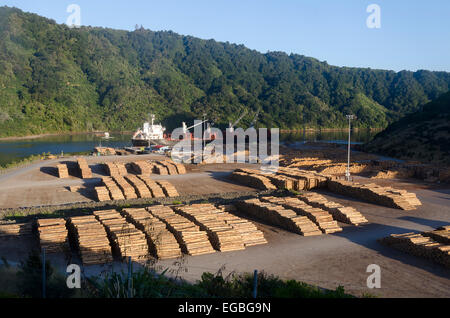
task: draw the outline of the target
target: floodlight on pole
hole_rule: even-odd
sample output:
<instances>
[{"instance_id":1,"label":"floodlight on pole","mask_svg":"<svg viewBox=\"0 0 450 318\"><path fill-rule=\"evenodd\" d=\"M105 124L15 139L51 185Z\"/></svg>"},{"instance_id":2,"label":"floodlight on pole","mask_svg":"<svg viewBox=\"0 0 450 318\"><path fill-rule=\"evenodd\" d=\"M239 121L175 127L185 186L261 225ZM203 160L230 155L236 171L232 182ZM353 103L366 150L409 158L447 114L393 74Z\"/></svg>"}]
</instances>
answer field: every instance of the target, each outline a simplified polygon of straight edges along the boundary
<instances>
[{"instance_id":1,"label":"floodlight on pole","mask_svg":"<svg viewBox=\"0 0 450 318\"><path fill-rule=\"evenodd\" d=\"M348 120L349 124L348 143L348 158L346 174L345 174L347 181L350 181L350 161L351 143L351 120L353 120L357 118L355 115L346 115L346 117Z\"/></svg>"},{"instance_id":2,"label":"floodlight on pole","mask_svg":"<svg viewBox=\"0 0 450 318\"><path fill-rule=\"evenodd\" d=\"M202 138L202 160L204 160L204 153L206 145L205 135L206 133L206 126L205 121L206 123L206 118L207 114L205 113L203 113L203 117L202 132L203 137Z\"/></svg>"}]
</instances>

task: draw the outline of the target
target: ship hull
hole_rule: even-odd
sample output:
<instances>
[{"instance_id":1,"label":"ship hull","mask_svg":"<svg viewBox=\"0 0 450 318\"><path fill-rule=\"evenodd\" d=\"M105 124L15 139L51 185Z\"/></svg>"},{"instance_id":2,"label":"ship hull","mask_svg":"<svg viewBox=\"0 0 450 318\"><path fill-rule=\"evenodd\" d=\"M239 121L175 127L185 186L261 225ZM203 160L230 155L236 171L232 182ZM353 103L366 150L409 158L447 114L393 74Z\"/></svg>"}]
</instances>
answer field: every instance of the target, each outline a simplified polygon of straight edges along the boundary
<instances>
[{"instance_id":1,"label":"ship hull","mask_svg":"<svg viewBox=\"0 0 450 318\"><path fill-rule=\"evenodd\" d=\"M133 147L141 147L160 146L171 146L175 145L178 141L169 140L165 139L148 139L150 140L142 139L132 139L132 143Z\"/></svg>"}]
</instances>

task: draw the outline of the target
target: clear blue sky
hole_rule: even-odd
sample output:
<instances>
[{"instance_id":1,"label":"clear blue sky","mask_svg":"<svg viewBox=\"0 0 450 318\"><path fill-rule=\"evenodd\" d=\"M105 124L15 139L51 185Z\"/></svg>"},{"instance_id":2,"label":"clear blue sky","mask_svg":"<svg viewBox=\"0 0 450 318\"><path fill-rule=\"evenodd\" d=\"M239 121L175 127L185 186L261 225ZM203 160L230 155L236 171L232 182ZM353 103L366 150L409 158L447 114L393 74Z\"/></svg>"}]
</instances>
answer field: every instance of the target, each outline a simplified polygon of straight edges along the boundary
<instances>
[{"instance_id":1,"label":"clear blue sky","mask_svg":"<svg viewBox=\"0 0 450 318\"><path fill-rule=\"evenodd\" d=\"M0 1L1 5L15 6L25 11L32 12L55 20L59 23L65 23L69 15L66 11L68 4L78 4L81 8L81 24L86 25L108 27L118 29L133 30L136 23L152 30L171 30L180 34L241 44L264 53L268 51L282 51L301 54L324 60L333 65L390 69L398 71L403 69L412 70L422 69L450 71L450 0L431 0L427 1L409 0L220 0L109 0L8 0ZM381 7L381 29L368 29L365 21L369 15L366 11L367 5L374 3Z\"/></svg>"}]
</instances>

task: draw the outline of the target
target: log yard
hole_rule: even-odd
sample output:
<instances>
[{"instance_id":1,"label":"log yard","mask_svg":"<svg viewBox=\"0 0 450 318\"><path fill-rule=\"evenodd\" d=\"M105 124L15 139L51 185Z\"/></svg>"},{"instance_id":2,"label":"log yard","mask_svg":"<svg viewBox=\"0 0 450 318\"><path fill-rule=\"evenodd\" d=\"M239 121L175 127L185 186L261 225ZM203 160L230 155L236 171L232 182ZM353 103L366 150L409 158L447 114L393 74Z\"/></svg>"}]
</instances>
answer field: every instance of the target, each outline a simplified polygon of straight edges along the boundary
<instances>
[{"instance_id":1,"label":"log yard","mask_svg":"<svg viewBox=\"0 0 450 318\"><path fill-rule=\"evenodd\" d=\"M264 173L260 164L240 163L177 163L167 154L118 155L63 157L40 161L7 171L0 176L0 254L12 263L22 261L32 249L45 250L48 259L62 266L67 259L84 267L86 273L95 274L114 263L127 265L128 259L140 266L151 261L172 268L175 260L182 259L186 268L183 278L194 281L205 271L250 271L257 267L286 279L295 279L332 289L344 285L346 291L356 295L372 292L366 285L366 267L372 263L384 267L384 283L378 294L385 297L409 296L414 297L449 296L448 271L450 267L449 232L450 218L448 172L425 165L385 161L374 155L355 151L351 180L345 178L345 151L331 144L309 143L300 151L281 145L280 166L275 173Z\"/></svg>"},{"instance_id":2,"label":"log yard","mask_svg":"<svg viewBox=\"0 0 450 318\"><path fill-rule=\"evenodd\" d=\"M187 1L47 1L4 0L0 7L0 299L16 313L22 309L62 315L80 308L80 314L92 313L89 303L103 316L142 311L146 315L191 313L201 317L237 313L272 314L285 317L311 313L387 315L387 305L399 304L400 311L428 308L446 310L450 296L450 62L450 1L375 1ZM423 303L431 297L447 303Z\"/></svg>"}]
</instances>

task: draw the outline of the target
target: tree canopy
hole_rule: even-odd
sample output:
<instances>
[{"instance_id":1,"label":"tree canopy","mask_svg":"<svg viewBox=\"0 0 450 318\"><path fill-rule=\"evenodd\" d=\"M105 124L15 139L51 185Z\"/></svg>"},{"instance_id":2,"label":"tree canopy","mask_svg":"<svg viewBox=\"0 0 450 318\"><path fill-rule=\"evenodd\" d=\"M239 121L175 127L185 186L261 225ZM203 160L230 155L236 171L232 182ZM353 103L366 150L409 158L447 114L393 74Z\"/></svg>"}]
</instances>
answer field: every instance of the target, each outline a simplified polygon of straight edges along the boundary
<instances>
[{"instance_id":1,"label":"tree canopy","mask_svg":"<svg viewBox=\"0 0 450 318\"><path fill-rule=\"evenodd\" d=\"M247 114L241 123L245 128L259 111L257 126L278 127L288 129L315 128L340 128L346 125L345 114L352 113L358 116L356 127L383 127L420 107L450 89L450 73L425 71L403 72L330 66L313 58L280 52L261 53L239 45L179 35L170 31L154 32L140 27L132 32L102 28L84 27L72 29L48 19L13 8L0 7L0 136L13 136L57 132L105 130L135 130L152 112L170 129L180 126L180 120L198 118L204 113L220 127L235 120L247 109Z\"/></svg>"},{"instance_id":2,"label":"tree canopy","mask_svg":"<svg viewBox=\"0 0 450 318\"><path fill-rule=\"evenodd\" d=\"M363 146L363 150L387 155L398 158L418 160L424 162L429 162L446 164L450 164L450 91L435 100L423 106L418 111L408 115L396 122L390 125L383 131L375 136L373 140Z\"/></svg>"}]
</instances>

